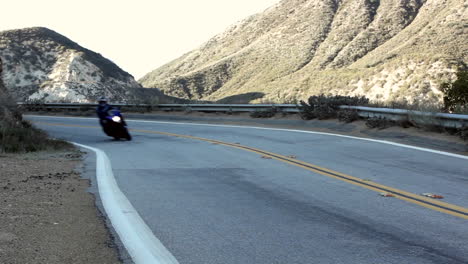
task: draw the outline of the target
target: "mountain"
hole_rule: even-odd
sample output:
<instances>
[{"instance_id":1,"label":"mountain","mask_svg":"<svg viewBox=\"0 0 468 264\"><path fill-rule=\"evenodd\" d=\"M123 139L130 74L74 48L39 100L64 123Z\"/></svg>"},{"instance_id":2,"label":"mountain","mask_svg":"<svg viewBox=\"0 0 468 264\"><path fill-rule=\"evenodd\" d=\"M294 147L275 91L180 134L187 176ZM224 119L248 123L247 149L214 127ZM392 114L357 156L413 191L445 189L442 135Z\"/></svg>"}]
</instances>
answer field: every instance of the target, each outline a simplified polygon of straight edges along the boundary
<instances>
[{"instance_id":1,"label":"mountain","mask_svg":"<svg viewBox=\"0 0 468 264\"><path fill-rule=\"evenodd\" d=\"M442 82L453 80L458 67L466 67L468 56L468 7L464 0L283 0L274 6L231 27L196 49L144 76L139 82L145 87L158 88L168 95L192 99L230 101L226 98L241 98L245 101L258 102L285 102L308 97L315 94L364 95L375 101L387 102L394 101L408 101L441 102L442 96L439 87Z\"/></svg>"},{"instance_id":2,"label":"mountain","mask_svg":"<svg viewBox=\"0 0 468 264\"><path fill-rule=\"evenodd\" d=\"M0 32L0 57L3 61L3 71L4 83L11 94L19 101L32 100L43 100L47 102L93 102L98 97L104 95L115 101L125 101L139 97L135 94L142 88L131 75L119 68L116 64L97 53L82 47L69 39L47 28L37 27L16 30L12 30Z\"/></svg>"}]
</instances>

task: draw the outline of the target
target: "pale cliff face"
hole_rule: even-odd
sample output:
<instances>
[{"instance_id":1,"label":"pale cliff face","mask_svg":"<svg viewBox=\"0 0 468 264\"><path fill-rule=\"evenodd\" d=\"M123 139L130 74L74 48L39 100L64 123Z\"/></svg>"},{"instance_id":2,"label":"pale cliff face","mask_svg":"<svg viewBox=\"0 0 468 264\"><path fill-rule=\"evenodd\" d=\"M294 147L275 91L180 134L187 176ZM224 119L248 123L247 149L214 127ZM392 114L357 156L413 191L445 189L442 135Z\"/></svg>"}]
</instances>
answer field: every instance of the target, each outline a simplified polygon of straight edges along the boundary
<instances>
[{"instance_id":1,"label":"pale cliff face","mask_svg":"<svg viewBox=\"0 0 468 264\"><path fill-rule=\"evenodd\" d=\"M453 79L456 68L468 62L467 28L468 6L461 0L285 0L266 11L251 17L213 38L199 48L148 74L139 81L143 86L161 88L166 94L194 99L217 100L230 96L255 92L265 93L265 97L258 100L282 102L295 99L304 99L313 94L325 93L349 95L364 95L377 101L416 101L441 102L442 95L439 89L440 83Z\"/></svg>"},{"instance_id":2,"label":"pale cliff face","mask_svg":"<svg viewBox=\"0 0 468 264\"><path fill-rule=\"evenodd\" d=\"M0 32L0 56L4 61L4 81L7 88L19 101L38 100L49 102L93 102L97 98L103 95L108 97L115 101L124 101L133 96L133 89L142 87L129 74L123 71L110 61L95 53L81 47L77 44L54 32L43 28L34 28L12 31Z\"/></svg>"}]
</instances>

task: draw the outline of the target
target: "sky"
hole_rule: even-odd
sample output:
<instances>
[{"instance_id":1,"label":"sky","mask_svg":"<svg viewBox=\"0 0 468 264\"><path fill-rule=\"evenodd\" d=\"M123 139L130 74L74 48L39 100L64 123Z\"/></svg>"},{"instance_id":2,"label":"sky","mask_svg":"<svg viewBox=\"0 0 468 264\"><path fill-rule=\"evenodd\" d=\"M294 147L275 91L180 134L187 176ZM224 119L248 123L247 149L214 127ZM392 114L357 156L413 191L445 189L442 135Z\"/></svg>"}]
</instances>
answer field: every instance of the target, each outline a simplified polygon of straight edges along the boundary
<instances>
[{"instance_id":1,"label":"sky","mask_svg":"<svg viewBox=\"0 0 468 264\"><path fill-rule=\"evenodd\" d=\"M49 28L69 38L84 47L102 54L138 79L147 73L196 48L217 34L222 32L231 25L249 16L263 11L280 0L131 0L82 0L78 1L60 0L16 0L2 3L0 19L0 31L6 30L40 26Z\"/></svg>"}]
</instances>

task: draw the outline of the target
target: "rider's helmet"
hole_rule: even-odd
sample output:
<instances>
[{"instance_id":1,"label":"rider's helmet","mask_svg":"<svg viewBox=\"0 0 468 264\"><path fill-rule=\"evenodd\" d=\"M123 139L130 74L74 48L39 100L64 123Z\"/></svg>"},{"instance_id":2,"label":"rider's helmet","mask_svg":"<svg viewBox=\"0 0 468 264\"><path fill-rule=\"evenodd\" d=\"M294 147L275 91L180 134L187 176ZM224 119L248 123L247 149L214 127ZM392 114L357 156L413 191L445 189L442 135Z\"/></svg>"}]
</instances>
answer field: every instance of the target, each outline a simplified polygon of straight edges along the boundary
<instances>
[{"instance_id":1,"label":"rider's helmet","mask_svg":"<svg viewBox=\"0 0 468 264\"><path fill-rule=\"evenodd\" d=\"M99 98L98 101L99 104L106 104L108 101L106 97L103 96Z\"/></svg>"}]
</instances>

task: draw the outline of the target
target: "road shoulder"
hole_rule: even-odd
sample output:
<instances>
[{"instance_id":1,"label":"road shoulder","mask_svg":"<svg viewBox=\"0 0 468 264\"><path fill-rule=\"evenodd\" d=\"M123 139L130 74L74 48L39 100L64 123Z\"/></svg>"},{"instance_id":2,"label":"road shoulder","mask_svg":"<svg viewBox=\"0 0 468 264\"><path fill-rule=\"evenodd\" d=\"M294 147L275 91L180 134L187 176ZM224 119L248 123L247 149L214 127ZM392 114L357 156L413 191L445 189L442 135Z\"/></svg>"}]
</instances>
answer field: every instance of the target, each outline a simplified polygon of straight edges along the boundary
<instances>
[{"instance_id":1,"label":"road shoulder","mask_svg":"<svg viewBox=\"0 0 468 264\"><path fill-rule=\"evenodd\" d=\"M43 152L23 154L4 154L0 156L0 249L2 263L121 263L112 237L106 227L105 221L96 207L94 196L87 192L91 182L82 178L80 174L82 161L82 153L75 150L58 152Z\"/></svg>"}]
</instances>

